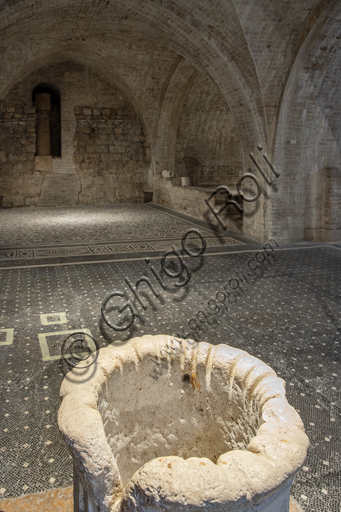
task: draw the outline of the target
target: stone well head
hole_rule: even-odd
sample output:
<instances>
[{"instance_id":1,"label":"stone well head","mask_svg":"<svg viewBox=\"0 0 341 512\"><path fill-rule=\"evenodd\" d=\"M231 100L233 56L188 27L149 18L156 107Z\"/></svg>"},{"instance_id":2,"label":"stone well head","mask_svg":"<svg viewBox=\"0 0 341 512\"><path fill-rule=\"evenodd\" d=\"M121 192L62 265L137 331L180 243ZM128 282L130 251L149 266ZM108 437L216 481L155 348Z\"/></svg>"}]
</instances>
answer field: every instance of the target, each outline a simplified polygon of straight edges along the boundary
<instances>
[{"instance_id":1,"label":"stone well head","mask_svg":"<svg viewBox=\"0 0 341 512\"><path fill-rule=\"evenodd\" d=\"M159 335L135 338L121 346L111 345L101 350L91 369L91 377L86 380L81 365L68 373L62 384L61 393L62 402L58 416L59 428L71 452L74 463L74 483L75 511L116 511L187 510L282 512L289 510L290 485L295 474L303 464L309 444L300 416L286 401L284 383L269 366L245 352L226 345L213 345Z\"/></svg>"}]
</instances>

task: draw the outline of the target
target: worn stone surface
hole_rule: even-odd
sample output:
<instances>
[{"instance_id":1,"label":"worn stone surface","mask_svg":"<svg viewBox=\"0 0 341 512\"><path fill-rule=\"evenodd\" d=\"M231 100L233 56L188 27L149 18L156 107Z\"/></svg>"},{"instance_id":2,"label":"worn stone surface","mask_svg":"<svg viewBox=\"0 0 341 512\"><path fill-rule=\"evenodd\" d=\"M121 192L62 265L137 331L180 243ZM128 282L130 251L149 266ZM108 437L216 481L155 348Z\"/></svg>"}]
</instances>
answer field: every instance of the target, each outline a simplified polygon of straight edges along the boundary
<instances>
[{"instance_id":1,"label":"worn stone surface","mask_svg":"<svg viewBox=\"0 0 341 512\"><path fill-rule=\"evenodd\" d=\"M132 339L122 347L112 344L99 351L98 358L89 369L75 368L64 380L60 391L62 402L58 416L58 425L73 457L75 465L75 484L79 498L85 490L91 506L97 505L104 511L144 509L154 507L170 510L182 510L187 506L194 510L229 510L285 512L289 509L290 485L294 475L304 462L309 442L299 416L285 398L284 382L266 364L242 351L225 345L216 346L159 335Z\"/></svg>"},{"instance_id":2,"label":"worn stone surface","mask_svg":"<svg viewBox=\"0 0 341 512\"><path fill-rule=\"evenodd\" d=\"M175 186L174 180L170 181L163 179L163 183L160 187L158 197L158 203L189 215L200 218L204 218L218 226L218 222L210 210L209 211L205 201L215 189L214 187L182 187L181 182ZM221 216L228 229L243 232L243 217L238 213L234 207L230 206ZM221 204L219 195L214 197L211 201L212 206L218 209ZM222 200L225 200L224 195Z\"/></svg>"},{"instance_id":3,"label":"worn stone surface","mask_svg":"<svg viewBox=\"0 0 341 512\"><path fill-rule=\"evenodd\" d=\"M46 175L42 187L39 202L39 206L57 206L66 205L70 206L77 204L81 186L79 178L76 174L70 173L69 174L63 173L55 173Z\"/></svg>"},{"instance_id":4,"label":"worn stone surface","mask_svg":"<svg viewBox=\"0 0 341 512\"><path fill-rule=\"evenodd\" d=\"M0 195L3 196L2 205L6 207L15 206L20 206L26 203L32 204L38 198L42 181L41 173L36 173L34 167L34 158L36 147L36 114L35 109L30 106L16 106L3 102L1 105L0 118L0 140L1 144L0 153Z\"/></svg>"}]
</instances>

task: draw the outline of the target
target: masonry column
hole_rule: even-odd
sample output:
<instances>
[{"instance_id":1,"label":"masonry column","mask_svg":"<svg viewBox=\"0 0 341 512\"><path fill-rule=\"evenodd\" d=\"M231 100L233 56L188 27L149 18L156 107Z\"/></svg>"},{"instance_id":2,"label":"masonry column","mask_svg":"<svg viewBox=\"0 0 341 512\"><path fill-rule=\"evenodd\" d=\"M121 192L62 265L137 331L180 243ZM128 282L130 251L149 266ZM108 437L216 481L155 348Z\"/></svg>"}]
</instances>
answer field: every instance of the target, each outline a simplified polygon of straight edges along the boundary
<instances>
[{"instance_id":1,"label":"masonry column","mask_svg":"<svg viewBox=\"0 0 341 512\"><path fill-rule=\"evenodd\" d=\"M35 94L37 95L35 99L37 107L37 155L42 156L48 156L51 154L50 143L50 118L51 102L51 98L50 94L46 93Z\"/></svg>"}]
</instances>

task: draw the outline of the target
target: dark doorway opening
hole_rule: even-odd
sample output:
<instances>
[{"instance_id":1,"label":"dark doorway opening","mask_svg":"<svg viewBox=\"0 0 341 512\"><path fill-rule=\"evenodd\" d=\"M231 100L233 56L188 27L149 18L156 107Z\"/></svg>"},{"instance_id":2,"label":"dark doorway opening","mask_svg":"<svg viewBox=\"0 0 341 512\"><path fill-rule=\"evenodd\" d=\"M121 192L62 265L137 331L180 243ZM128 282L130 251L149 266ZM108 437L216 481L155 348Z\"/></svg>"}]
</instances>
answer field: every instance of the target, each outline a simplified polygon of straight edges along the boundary
<instances>
[{"instance_id":1,"label":"dark doorway opening","mask_svg":"<svg viewBox=\"0 0 341 512\"><path fill-rule=\"evenodd\" d=\"M45 94L50 96L50 109L48 113L50 141L50 155L53 157L61 157L61 118L60 95L57 89L48 84L39 84L33 89L32 96L32 101L33 105L37 106L37 95ZM37 128L37 137L39 137L39 131ZM39 111L38 114L37 124L39 121ZM37 148L39 142L37 140Z\"/></svg>"}]
</instances>

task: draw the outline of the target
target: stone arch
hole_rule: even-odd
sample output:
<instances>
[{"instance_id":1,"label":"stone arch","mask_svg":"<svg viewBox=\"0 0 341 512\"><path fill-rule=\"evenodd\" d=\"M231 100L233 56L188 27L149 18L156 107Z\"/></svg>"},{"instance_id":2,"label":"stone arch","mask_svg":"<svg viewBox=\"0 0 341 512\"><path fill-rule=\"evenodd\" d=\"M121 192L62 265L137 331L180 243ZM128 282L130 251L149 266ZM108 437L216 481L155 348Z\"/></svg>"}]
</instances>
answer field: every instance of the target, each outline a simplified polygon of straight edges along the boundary
<instances>
[{"instance_id":1,"label":"stone arch","mask_svg":"<svg viewBox=\"0 0 341 512\"><path fill-rule=\"evenodd\" d=\"M291 71L284 93L277 125L274 158L275 165L281 172L281 177L277 184L278 190L272 205L271 220L271 235L288 241L340 239L341 197L337 193L341 183L341 92L340 88L341 50L339 35L339 28L341 21L341 5L332 4L319 20L309 34L301 47Z\"/></svg>"},{"instance_id":2,"label":"stone arch","mask_svg":"<svg viewBox=\"0 0 341 512\"><path fill-rule=\"evenodd\" d=\"M214 7L210 4L202 6L195 0L190 0L184 4L181 0L166 3L161 0L141 2L137 0L102 2L93 2L89 0L68 2L61 0L55 3L53 9L45 3L35 0L30 5L38 27L48 32L50 25L55 26L60 16L63 21L61 35L64 39L69 37L72 45L86 40L77 33L97 33L108 36L123 37L128 33L131 41L147 38L154 46L165 44L187 59L197 70L209 74L227 100L235 118L246 155L258 143L266 140L267 127L262 96L256 68L235 7L231 0L218 0ZM4 28L3 35L8 41L13 25L19 30L26 0L22 0L15 5L8 8L0 26ZM72 9L78 16L65 17L65 9ZM230 30L226 30L224 22L228 18ZM45 21L40 26L39 19L42 15ZM50 46L56 46L59 42L55 39ZM29 24L29 19L25 18L22 23ZM44 32L44 39L48 38L48 34ZM86 21L91 19L91 25Z\"/></svg>"},{"instance_id":3,"label":"stone arch","mask_svg":"<svg viewBox=\"0 0 341 512\"><path fill-rule=\"evenodd\" d=\"M145 130L148 149L150 154L151 138L151 129L146 120L145 115L128 82L113 68L106 66L106 60L97 55L93 57L90 53L85 52L85 49L76 47L71 52L67 47L58 50L57 52L51 53L47 52L42 54L39 58L24 64L20 69L15 69L11 77L8 77L5 83L0 89L0 100L4 99L11 88L22 79L48 63L49 66L56 65L67 60L82 64L92 69L109 81L122 90L132 104L140 118ZM54 84L48 84L48 86L55 88L56 92L60 93Z\"/></svg>"},{"instance_id":4,"label":"stone arch","mask_svg":"<svg viewBox=\"0 0 341 512\"><path fill-rule=\"evenodd\" d=\"M184 97L193 78L197 73L188 61L184 59L180 59L170 80L163 99L158 125L156 143L154 149L154 161L155 165L154 184L156 200L158 200L162 194L163 184L161 178L161 174L163 170L168 170L172 176L174 173L175 147L178 121Z\"/></svg>"},{"instance_id":5,"label":"stone arch","mask_svg":"<svg viewBox=\"0 0 341 512\"><path fill-rule=\"evenodd\" d=\"M83 64L62 60L56 61L52 64L41 67L29 74L22 77L8 93L3 102L13 109L13 102L17 98L27 116L25 132L30 143L14 153L20 155L19 162L13 164L19 176L10 176L2 172L5 188L5 204L12 206L35 204L42 206L67 205L82 203L100 204L112 202L143 202L144 192L149 191L145 184L149 165L147 156L143 126L137 113L126 95L100 75ZM43 152L34 158L35 148L35 130L30 129L35 122L35 108L30 107L32 98L32 90L43 95L52 91L47 85L52 83L58 88L65 102L62 110L63 128L63 157L57 161L51 161L50 151ZM106 125L105 129L97 123L98 116L102 116ZM4 170L13 162L13 155L8 155L8 166L5 162ZM126 184L121 183L126 174L130 177ZM21 181L21 190L16 191L16 184ZM40 82L40 88L34 87ZM72 77L76 73L79 78ZM34 176L29 174L35 170Z\"/></svg>"}]
</instances>

